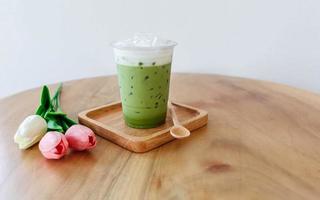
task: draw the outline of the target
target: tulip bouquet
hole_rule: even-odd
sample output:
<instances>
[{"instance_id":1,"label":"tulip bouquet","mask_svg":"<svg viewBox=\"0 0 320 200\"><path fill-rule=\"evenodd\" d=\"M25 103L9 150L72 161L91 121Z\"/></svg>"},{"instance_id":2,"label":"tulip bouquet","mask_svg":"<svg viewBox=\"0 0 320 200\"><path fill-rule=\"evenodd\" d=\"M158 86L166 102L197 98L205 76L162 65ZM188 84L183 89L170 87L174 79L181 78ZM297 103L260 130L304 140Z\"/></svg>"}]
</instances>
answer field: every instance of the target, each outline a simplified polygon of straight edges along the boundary
<instances>
[{"instance_id":1,"label":"tulip bouquet","mask_svg":"<svg viewBox=\"0 0 320 200\"><path fill-rule=\"evenodd\" d=\"M43 156L48 159L58 159L62 157L67 153L69 148L80 151L94 148L96 145L96 138L94 132L87 127L78 124L67 116L62 110L60 104L60 99L62 87L61 83L52 98L50 98L50 92L47 86L44 86L42 90L40 104L35 113L35 115L28 116L20 125L14 137L14 141L18 144L20 149L26 149L39 142L39 148Z\"/></svg>"}]
</instances>

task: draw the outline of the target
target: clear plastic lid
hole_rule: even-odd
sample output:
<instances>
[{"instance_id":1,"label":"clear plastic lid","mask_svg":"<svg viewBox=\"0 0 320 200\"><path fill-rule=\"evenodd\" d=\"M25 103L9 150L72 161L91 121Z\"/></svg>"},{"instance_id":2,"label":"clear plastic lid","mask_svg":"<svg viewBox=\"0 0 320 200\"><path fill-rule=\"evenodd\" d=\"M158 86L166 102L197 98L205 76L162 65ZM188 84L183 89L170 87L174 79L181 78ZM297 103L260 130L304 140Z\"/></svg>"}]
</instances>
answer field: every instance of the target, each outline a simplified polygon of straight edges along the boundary
<instances>
[{"instance_id":1,"label":"clear plastic lid","mask_svg":"<svg viewBox=\"0 0 320 200\"><path fill-rule=\"evenodd\" d=\"M145 50L166 49L172 49L175 45L176 47L177 43L173 41L160 38L154 34L150 33L138 33L134 34L133 38L131 38L119 41L113 42L111 44L114 48L118 49L129 50Z\"/></svg>"}]
</instances>

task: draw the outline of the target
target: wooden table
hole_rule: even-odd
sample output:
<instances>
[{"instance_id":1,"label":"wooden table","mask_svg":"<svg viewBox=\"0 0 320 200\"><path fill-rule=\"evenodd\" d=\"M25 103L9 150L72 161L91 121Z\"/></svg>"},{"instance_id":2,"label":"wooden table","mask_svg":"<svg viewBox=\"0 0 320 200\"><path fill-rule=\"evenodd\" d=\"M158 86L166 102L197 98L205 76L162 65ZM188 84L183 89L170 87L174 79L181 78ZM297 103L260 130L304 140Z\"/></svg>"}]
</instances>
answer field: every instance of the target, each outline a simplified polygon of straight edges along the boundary
<instances>
[{"instance_id":1,"label":"wooden table","mask_svg":"<svg viewBox=\"0 0 320 200\"><path fill-rule=\"evenodd\" d=\"M142 154L132 153L106 140L99 138L97 148L89 152L71 153L61 160L46 160L40 153L37 145L26 151L19 150L13 142L13 136L20 122L28 115L33 113L38 103L40 88L20 93L4 99L0 100L0 199L122 199L274 199L320 199L320 96L312 93L273 83L239 78L213 75L179 74L173 76L171 93L174 100L210 111L209 112L209 122L207 126L196 131L188 139L176 140L150 152ZM65 83L62 96L62 107L73 119L82 110L119 100L116 76L78 80Z\"/></svg>"}]
</instances>

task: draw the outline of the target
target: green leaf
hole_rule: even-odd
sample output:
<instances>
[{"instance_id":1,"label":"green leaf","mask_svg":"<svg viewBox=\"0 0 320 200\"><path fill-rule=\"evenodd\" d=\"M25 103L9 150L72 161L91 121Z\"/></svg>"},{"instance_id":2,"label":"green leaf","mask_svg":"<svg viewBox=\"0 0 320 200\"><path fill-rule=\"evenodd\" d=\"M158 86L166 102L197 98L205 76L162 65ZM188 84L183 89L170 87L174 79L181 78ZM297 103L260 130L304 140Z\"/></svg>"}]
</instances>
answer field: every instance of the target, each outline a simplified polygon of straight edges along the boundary
<instances>
[{"instance_id":1,"label":"green leaf","mask_svg":"<svg viewBox=\"0 0 320 200\"><path fill-rule=\"evenodd\" d=\"M44 85L41 92L40 103L40 104L35 113L36 114L42 116L43 118L45 114L49 111L51 111L52 107L50 97L50 93L48 88L45 84L45 87Z\"/></svg>"},{"instance_id":2,"label":"green leaf","mask_svg":"<svg viewBox=\"0 0 320 200\"><path fill-rule=\"evenodd\" d=\"M58 97L61 93L63 84L61 82L55 92L54 96L52 97L54 98Z\"/></svg>"},{"instance_id":3,"label":"green leaf","mask_svg":"<svg viewBox=\"0 0 320 200\"><path fill-rule=\"evenodd\" d=\"M48 130L50 131L54 131L63 132L63 130L62 126L61 126L54 120L50 119L47 123L48 123Z\"/></svg>"},{"instance_id":4,"label":"green leaf","mask_svg":"<svg viewBox=\"0 0 320 200\"><path fill-rule=\"evenodd\" d=\"M48 87L45 85L42 90L40 103L45 109L49 109L51 106L50 93Z\"/></svg>"},{"instance_id":5,"label":"green leaf","mask_svg":"<svg viewBox=\"0 0 320 200\"><path fill-rule=\"evenodd\" d=\"M54 123L51 121L54 121L56 125L59 125L64 130L59 132L65 132L73 125L77 123L70 119L69 119L65 113L61 112L47 112L44 117L48 123Z\"/></svg>"},{"instance_id":6,"label":"green leaf","mask_svg":"<svg viewBox=\"0 0 320 200\"><path fill-rule=\"evenodd\" d=\"M46 113L44 117L46 120L47 118L50 119L62 118L66 116L66 114L60 111L56 112L52 111L50 111Z\"/></svg>"},{"instance_id":7,"label":"green leaf","mask_svg":"<svg viewBox=\"0 0 320 200\"><path fill-rule=\"evenodd\" d=\"M66 116L68 115L63 112L62 111L60 103L60 99L62 88L62 82L58 87L52 99L50 99L50 93L49 89L45 84L42 89L41 96L40 104L36 111L36 114L41 116L47 121L48 127L48 131L53 131L64 132L73 125L77 124L76 122Z\"/></svg>"},{"instance_id":8,"label":"green leaf","mask_svg":"<svg viewBox=\"0 0 320 200\"><path fill-rule=\"evenodd\" d=\"M61 121L60 122L60 123L63 129L63 132L66 132L69 128L69 126L65 123L67 122Z\"/></svg>"},{"instance_id":9,"label":"green leaf","mask_svg":"<svg viewBox=\"0 0 320 200\"><path fill-rule=\"evenodd\" d=\"M63 119L64 123L65 121L70 128L71 126L76 124L78 123L74 121L66 116L64 116Z\"/></svg>"},{"instance_id":10,"label":"green leaf","mask_svg":"<svg viewBox=\"0 0 320 200\"><path fill-rule=\"evenodd\" d=\"M44 115L46 111L45 107L43 105L39 105L39 106L36 111L35 114L40 116L44 117Z\"/></svg>"},{"instance_id":11,"label":"green leaf","mask_svg":"<svg viewBox=\"0 0 320 200\"><path fill-rule=\"evenodd\" d=\"M60 99L62 88L62 83L60 83L52 99L51 98L51 103L53 107L53 108L55 111L59 111L63 112L62 111L60 104Z\"/></svg>"}]
</instances>

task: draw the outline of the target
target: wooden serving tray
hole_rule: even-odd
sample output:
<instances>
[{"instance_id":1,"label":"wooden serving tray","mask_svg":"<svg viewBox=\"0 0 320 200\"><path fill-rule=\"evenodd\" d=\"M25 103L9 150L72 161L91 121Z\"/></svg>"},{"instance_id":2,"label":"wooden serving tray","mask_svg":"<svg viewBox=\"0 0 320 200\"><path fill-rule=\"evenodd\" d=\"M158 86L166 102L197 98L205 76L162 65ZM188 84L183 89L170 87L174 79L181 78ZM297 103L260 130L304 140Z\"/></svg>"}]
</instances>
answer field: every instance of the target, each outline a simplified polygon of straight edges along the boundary
<instances>
[{"instance_id":1,"label":"wooden serving tray","mask_svg":"<svg viewBox=\"0 0 320 200\"><path fill-rule=\"evenodd\" d=\"M121 102L117 102L105 105L81 112L78 116L79 120L79 123L89 127L94 130L95 133L133 152L146 152L175 139L171 135L169 131L173 124L170 113L167 114L166 122L159 127L147 129L137 129L128 127L125 123L123 118ZM175 108L178 118L182 125L191 131L197 129L206 125L208 120L208 112L203 110L182 104L172 103Z\"/></svg>"}]
</instances>

